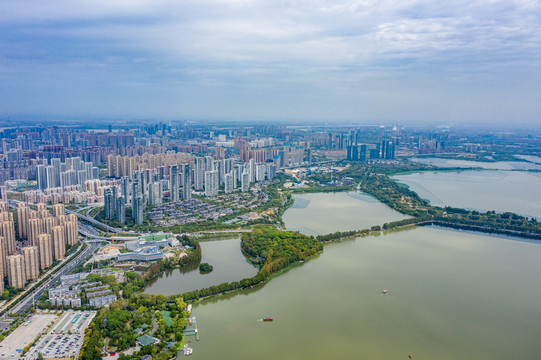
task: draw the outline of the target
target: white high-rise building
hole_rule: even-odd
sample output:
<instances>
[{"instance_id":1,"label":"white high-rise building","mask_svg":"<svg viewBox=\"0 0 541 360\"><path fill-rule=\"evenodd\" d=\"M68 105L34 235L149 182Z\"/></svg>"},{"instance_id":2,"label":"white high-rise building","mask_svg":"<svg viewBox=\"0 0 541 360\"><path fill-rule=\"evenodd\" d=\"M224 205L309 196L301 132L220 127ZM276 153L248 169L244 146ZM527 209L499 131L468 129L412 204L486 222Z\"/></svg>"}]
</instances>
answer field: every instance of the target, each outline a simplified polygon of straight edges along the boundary
<instances>
[{"instance_id":1,"label":"white high-rise building","mask_svg":"<svg viewBox=\"0 0 541 360\"><path fill-rule=\"evenodd\" d=\"M247 172L246 170L242 173L241 178L241 191L243 192L247 192L249 189L250 183L248 170Z\"/></svg>"},{"instance_id":2,"label":"white high-rise building","mask_svg":"<svg viewBox=\"0 0 541 360\"><path fill-rule=\"evenodd\" d=\"M188 164L184 164L183 166L182 164L183 170L183 178L182 176L183 182L183 200L187 200L191 199L191 172L190 165Z\"/></svg>"},{"instance_id":3,"label":"white high-rise building","mask_svg":"<svg viewBox=\"0 0 541 360\"><path fill-rule=\"evenodd\" d=\"M266 178L266 165L262 164L258 164L256 167L256 181L260 182L265 180Z\"/></svg>"},{"instance_id":4,"label":"white high-rise building","mask_svg":"<svg viewBox=\"0 0 541 360\"><path fill-rule=\"evenodd\" d=\"M214 170L215 171L207 171L205 174L205 196L216 196L218 193L219 186L218 179L218 172Z\"/></svg>"},{"instance_id":5,"label":"white high-rise building","mask_svg":"<svg viewBox=\"0 0 541 360\"><path fill-rule=\"evenodd\" d=\"M196 190L202 190L204 186L205 168L205 162L204 158L199 157L195 157L195 174L194 185Z\"/></svg>"},{"instance_id":6,"label":"white high-rise building","mask_svg":"<svg viewBox=\"0 0 541 360\"><path fill-rule=\"evenodd\" d=\"M248 163L249 179L250 183L252 183L256 181L256 163L254 159L252 157Z\"/></svg>"},{"instance_id":7,"label":"white high-rise building","mask_svg":"<svg viewBox=\"0 0 541 360\"><path fill-rule=\"evenodd\" d=\"M224 190L226 194L231 193L233 192L234 188L234 173L230 172L232 173L225 174Z\"/></svg>"}]
</instances>

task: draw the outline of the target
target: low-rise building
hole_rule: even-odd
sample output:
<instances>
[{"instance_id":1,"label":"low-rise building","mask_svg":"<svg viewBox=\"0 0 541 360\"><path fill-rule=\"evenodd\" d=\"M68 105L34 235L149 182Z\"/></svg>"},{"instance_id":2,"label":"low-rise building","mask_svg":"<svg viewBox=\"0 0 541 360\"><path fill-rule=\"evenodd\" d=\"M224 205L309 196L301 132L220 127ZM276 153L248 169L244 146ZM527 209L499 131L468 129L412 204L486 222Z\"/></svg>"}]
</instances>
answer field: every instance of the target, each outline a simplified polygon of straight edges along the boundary
<instances>
[{"instance_id":1,"label":"low-rise building","mask_svg":"<svg viewBox=\"0 0 541 360\"><path fill-rule=\"evenodd\" d=\"M130 253L124 253L118 255L118 261L153 261L160 260L164 258L164 254L156 245L151 247L146 247L142 248Z\"/></svg>"}]
</instances>

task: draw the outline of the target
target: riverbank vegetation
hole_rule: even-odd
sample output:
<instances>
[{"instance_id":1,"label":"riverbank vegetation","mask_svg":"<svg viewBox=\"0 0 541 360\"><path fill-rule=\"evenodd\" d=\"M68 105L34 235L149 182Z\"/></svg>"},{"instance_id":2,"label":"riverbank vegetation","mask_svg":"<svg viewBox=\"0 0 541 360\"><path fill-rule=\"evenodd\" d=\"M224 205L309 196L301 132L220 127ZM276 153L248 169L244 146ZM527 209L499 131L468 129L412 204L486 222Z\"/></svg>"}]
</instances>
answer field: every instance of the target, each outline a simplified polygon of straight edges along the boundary
<instances>
[{"instance_id":1,"label":"riverbank vegetation","mask_svg":"<svg viewBox=\"0 0 541 360\"><path fill-rule=\"evenodd\" d=\"M249 233L242 234L241 248L244 253L251 257L251 261L259 266L259 271L255 276L230 283L224 283L206 288L187 292L182 294L183 298L187 301L192 301L207 297L238 290L247 289L261 284L269 280L275 274L286 269L293 264L306 259L318 253L322 250L321 242L313 237L311 237L295 232L277 230L272 228L258 228Z\"/></svg>"},{"instance_id":2,"label":"riverbank vegetation","mask_svg":"<svg viewBox=\"0 0 541 360\"><path fill-rule=\"evenodd\" d=\"M400 172L425 169L426 165L408 162L400 165L384 164L356 164L344 170L342 175L359 179L361 190L373 196L383 203L403 214L413 217L382 225L384 230L408 225L424 223L428 221L439 221L439 225L457 228L461 226L475 226L476 231L505 233L525 237L538 238L541 234L541 223L534 218L528 218L510 212L500 213L493 211L482 212L450 207L443 207L433 206L426 200L420 198L417 193L391 179L389 176Z\"/></svg>"}]
</instances>

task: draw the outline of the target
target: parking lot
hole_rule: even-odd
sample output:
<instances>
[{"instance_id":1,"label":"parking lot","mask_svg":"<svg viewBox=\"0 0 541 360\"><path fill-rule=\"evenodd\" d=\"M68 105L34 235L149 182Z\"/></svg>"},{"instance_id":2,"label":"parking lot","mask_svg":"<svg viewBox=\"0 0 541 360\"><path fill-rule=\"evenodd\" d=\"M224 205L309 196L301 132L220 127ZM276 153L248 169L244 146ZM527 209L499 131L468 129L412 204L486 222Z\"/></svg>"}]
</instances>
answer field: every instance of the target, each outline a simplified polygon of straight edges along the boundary
<instances>
[{"instance_id":1,"label":"parking lot","mask_svg":"<svg viewBox=\"0 0 541 360\"><path fill-rule=\"evenodd\" d=\"M83 343L85 331L89 325L96 313L95 311L75 311L71 310L65 312L61 319L57 321L47 334L41 337L25 356L24 359L37 359L39 353L41 353L45 359L52 358L64 358L73 357L77 358Z\"/></svg>"},{"instance_id":2,"label":"parking lot","mask_svg":"<svg viewBox=\"0 0 541 360\"><path fill-rule=\"evenodd\" d=\"M0 359L20 359L23 349L36 339L38 335L46 330L48 325L57 321L59 316L53 313L52 314L42 313L37 313L26 318L25 322L16 329L0 344Z\"/></svg>"}]
</instances>

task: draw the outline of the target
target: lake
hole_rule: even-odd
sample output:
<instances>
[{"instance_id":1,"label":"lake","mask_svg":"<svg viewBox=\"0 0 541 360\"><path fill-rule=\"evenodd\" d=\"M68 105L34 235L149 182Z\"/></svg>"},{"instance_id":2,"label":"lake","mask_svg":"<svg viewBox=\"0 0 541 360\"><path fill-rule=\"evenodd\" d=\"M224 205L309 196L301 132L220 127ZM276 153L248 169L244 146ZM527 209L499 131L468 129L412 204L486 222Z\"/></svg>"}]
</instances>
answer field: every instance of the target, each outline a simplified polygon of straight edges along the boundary
<instances>
[{"instance_id":1,"label":"lake","mask_svg":"<svg viewBox=\"0 0 541 360\"><path fill-rule=\"evenodd\" d=\"M368 228L374 225L382 225L386 222L401 220L407 217L388 207L369 195L359 192L339 192L335 193L313 193L298 195L294 195L295 202L282 216L286 229L300 232L309 235L318 235L332 233L337 231L358 230Z\"/></svg>"},{"instance_id":2,"label":"lake","mask_svg":"<svg viewBox=\"0 0 541 360\"><path fill-rule=\"evenodd\" d=\"M462 171L458 172L425 172L392 176L394 180L407 185L421 197L430 201L432 205L441 206L450 206L484 211L493 210L500 212L510 211L525 216L541 218L541 174L516 171Z\"/></svg>"},{"instance_id":3,"label":"lake","mask_svg":"<svg viewBox=\"0 0 541 360\"><path fill-rule=\"evenodd\" d=\"M166 272L151 280L144 293L155 294L171 295L204 288L214 285L218 285L224 282L231 282L251 277L257 274L257 268L250 264L247 259L242 253L240 247L240 238L224 240L201 242L202 254L202 258L201 262L206 262L213 266L213 271L206 274L199 273L198 264Z\"/></svg>"},{"instance_id":4,"label":"lake","mask_svg":"<svg viewBox=\"0 0 541 360\"><path fill-rule=\"evenodd\" d=\"M507 161L487 162L463 160L439 158L411 158L410 160L415 162L444 168L447 167L470 168L477 168L499 170L541 170L541 164L537 164L532 162L522 161Z\"/></svg>"},{"instance_id":5,"label":"lake","mask_svg":"<svg viewBox=\"0 0 541 360\"><path fill-rule=\"evenodd\" d=\"M541 247L537 244L483 235L432 228L413 228L377 236L372 236L326 245L321 255L280 275L261 288L228 296L222 296L195 304L193 314L197 319L200 341L190 337L194 359L407 359L410 354L415 359L533 359L539 358L541 329L541 260ZM274 317L274 322L261 322L262 317ZM386 295L381 294L383 289L390 290Z\"/></svg>"}]
</instances>

